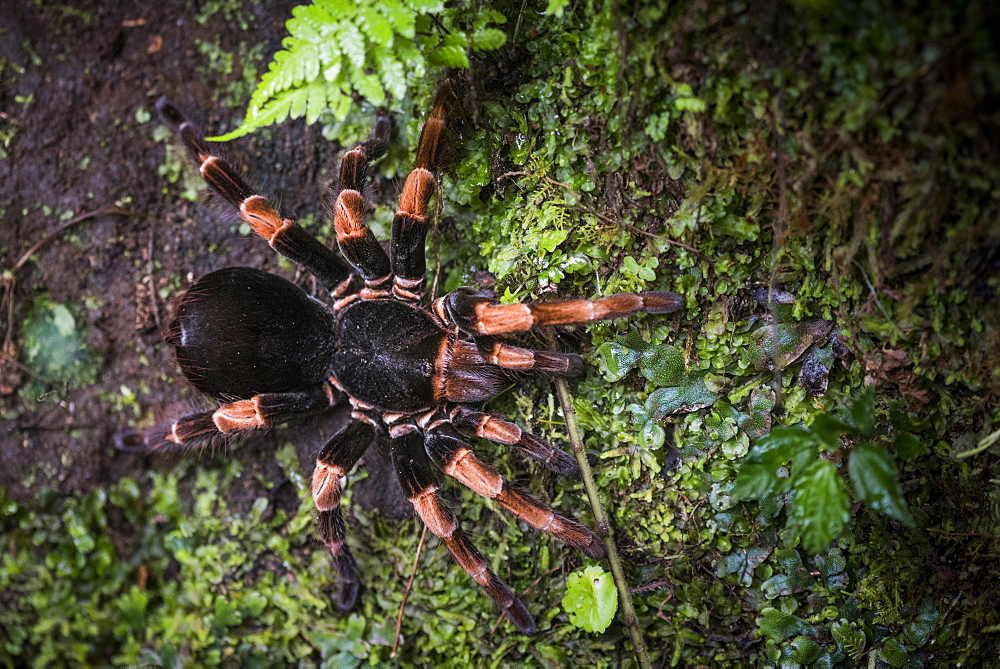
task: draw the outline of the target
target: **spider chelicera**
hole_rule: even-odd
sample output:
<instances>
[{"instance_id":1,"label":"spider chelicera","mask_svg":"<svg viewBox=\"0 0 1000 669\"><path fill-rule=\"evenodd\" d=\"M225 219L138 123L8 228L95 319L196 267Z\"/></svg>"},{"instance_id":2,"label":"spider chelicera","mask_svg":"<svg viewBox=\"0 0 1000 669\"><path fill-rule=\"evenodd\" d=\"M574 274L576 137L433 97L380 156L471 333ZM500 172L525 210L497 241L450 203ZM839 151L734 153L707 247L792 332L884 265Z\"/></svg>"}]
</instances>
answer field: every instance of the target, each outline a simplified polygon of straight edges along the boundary
<instances>
[{"instance_id":1,"label":"spider chelicera","mask_svg":"<svg viewBox=\"0 0 1000 669\"><path fill-rule=\"evenodd\" d=\"M680 296L667 292L621 293L594 300L575 299L543 303L503 304L484 291L464 287L424 305L425 253L429 200L435 189L434 169L440 169L452 86L446 83L439 91L420 135L414 168L405 181L387 252L365 223L366 204L361 194L370 163L385 151L390 133L389 116L379 115L372 138L348 151L341 160L339 185L333 209L340 256L276 210L228 161L214 154L196 126L165 98L157 102L158 111L174 126L207 181L274 250L302 266L316 278L329 305L312 297L288 280L243 266L219 270L201 278L178 300L167 334L182 372L197 389L221 403L216 410L188 415L144 431L139 450L150 453L202 445L217 437L272 427L296 416L318 412L346 399L352 407L351 421L319 451L311 481L320 533L339 574L338 608L351 610L358 596L359 569L345 541L345 526L340 510L341 480L379 435L388 434L392 461L404 493L427 528L444 542L460 566L486 591L523 634L538 630L531 614L470 540L440 496L437 469L498 504L519 519L598 560L606 553L601 541L585 524L561 515L503 478L497 470L479 459L466 439L477 438L508 445L562 475L579 472L575 459L513 423L470 406L495 396L513 371L572 376L583 371L580 355L531 350L502 342L497 335L527 331L538 326L578 323L628 316L637 312L666 313L681 308Z\"/></svg>"}]
</instances>

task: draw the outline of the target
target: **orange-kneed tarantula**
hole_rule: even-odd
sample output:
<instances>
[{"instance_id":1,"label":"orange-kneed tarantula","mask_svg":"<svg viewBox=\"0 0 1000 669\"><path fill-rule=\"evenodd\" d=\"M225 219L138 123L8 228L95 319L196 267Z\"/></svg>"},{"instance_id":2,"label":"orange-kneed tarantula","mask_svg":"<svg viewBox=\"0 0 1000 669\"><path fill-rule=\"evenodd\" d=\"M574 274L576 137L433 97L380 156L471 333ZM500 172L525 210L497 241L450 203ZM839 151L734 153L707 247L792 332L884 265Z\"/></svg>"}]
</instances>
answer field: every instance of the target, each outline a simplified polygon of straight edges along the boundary
<instances>
[{"instance_id":1,"label":"orange-kneed tarantula","mask_svg":"<svg viewBox=\"0 0 1000 669\"><path fill-rule=\"evenodd\" d=\"M351 422L321 448L311 480L320 533L339 573L338 607L351 610L358 596L359 569L345 542L345 526L340 510L341 480L381 433L389 436L392 461L404 492L427 527L444 542L460 566L487 592L523 634L537 631L534 619L519 599L493 571L439 496L437 469L498 504L519 519L598 559L606 554L600 539L585 525L552 511L547 505L515 487L476 455L466 439L477 438L511 446L562 475L578 472L575 459L507 420L469 406L495 396L511 371L570 376L583 371L580 355L530 350L505 343L496 336L544 326L617 318L638 312L667 313L681 307L680 296L665 291L610 295L593 301L580 299L544 303L502 304L484 292L464 287L428 303L423 301L428 204L435 187L434 170L440 167L452 88L447 82L439 91L419 138L414 169L407 177L393 223L388 255L365 222L366 204L361 194L370 162L384 153L390 132L389 117L379 116L372 139L349 150L341 159L339 186L332 212L340 256L276 210L229 162L213 153L196 126L165 98L157 109L175 127L205 179L272 248L314 274L331 304L320 302L289 281L252 268L225 268L202 277L179 299L167 334L183 374L196 388L221 403L216 410L188 415L138 434L138 449L147 453L197 446L222 435L267 428L299 415L320 411L344 399L352 405Z\"/></svg>"}]
</instances>

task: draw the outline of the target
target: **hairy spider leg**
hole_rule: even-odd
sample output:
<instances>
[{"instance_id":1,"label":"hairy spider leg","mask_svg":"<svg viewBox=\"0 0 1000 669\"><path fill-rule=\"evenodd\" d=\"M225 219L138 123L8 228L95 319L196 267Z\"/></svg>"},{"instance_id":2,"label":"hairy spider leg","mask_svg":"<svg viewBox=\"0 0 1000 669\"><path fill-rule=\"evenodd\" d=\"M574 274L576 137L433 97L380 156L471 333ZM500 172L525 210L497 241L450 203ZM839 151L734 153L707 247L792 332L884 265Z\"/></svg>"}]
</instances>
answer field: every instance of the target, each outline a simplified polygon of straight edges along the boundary
<instances>
[{"instance_id":1,"label":"hairy spider leg","mask_svg":"<svg viewBox=\"0 0 1000 669\"><path fill-rule=\"evenodd\" d=\"M244 179L230 162L212 152L198 127L190 121L167 98L160 98L156 106L160 114L176 128L189 152L199 166L200 173L212 189L237 208L242 219L277 252L298 264L314 275L323 287L338 297L349 292L353 281L351 267L334 251L327 247L290 219L283 218L277 210Z\"/></svg>"},{"instance_id":2,"label":"hairy spider leg","mask_svg":"<svg viewBox=\"0 0 1000 669\"><path fill-rule=\"evenodd\" d=\"M425 448L432 461L448 476L458 481L480 496L493 500L507 511L536 529L549 533L561 541L580 550L589 557L599 560L605 556L605 550L597 536L582 523L559 514L540 501L513 486L493 467L480 461L469 444L465 443L448 423L442 422L431 428L425 434Z\"/></svg>"},{"instance_id":3,"label":"hairy spider leg","mask_svg":"<svg viewBox=\"0 0 1000 669\"><path fill-rule=\"evenodd\" d=\"M512 422L486 413L480 412L463 405L456 405L449 411L449 417L452 424L463 436L474 437L511 446L526 456L539 462L552 471L562 475L578 475L579 466L573 457L542 439L523 430Z\"/></svg>"},{"instance_id":4,"label":"hairy spider leg","mask_svg":"<svg viewBox=\"0 0 1000 669\"><path fill-rule=\"evenodd\" d=\"M425 249L425 240L428 229L428 204L435 187L434 171L443 164L444 136L447 125L446 105L452 93L451 80L446 80L438 89L434 104L423 126L417 148L415 166L406 179L398 208L393 221L390 248L392 270L394 275L392 291L396 297L405 301L416 302L423 296L426 270Z\"/></svg>"},{"instance_id":5,"label":"hairy spider leg","mask_svg":"<svg viewBox=\"0 0 1000 669\"><path fill-rule=\"evenodd\" d=\"M372 138L355 146L341 157L338 188L333 206L334 222L338 245L342 254L364 280L370 298L378 295L371 291L387 291L392 277L389 258L365 221L368 208L362 193L372 163L385 153L391 128L389 117L383 114L377 119Z\"/></svg>"},{"instance_id":6,"label":"hairy spider leg","mask_svg":"<svg viewBox=\"0 0 1000 669\"><path fill-rule=\"evenodd\" d=\"M458 563L487 593L521 632L527 634L535 634L537 630L534 619L520 600L513 592L491 569L487 560L462 530L457 519L440 498L434 469L424 447L424 436L414 428L412 432L392 438L391 447L392 459L405 495L411 502L422 521L433 534L442 539Z\"/></svg>"},{"instance_id":7,"label":"hairy spider leg","mask_svg":"<svg viewBox=\"0 0 1000 669\"><path fill-rule=\"evenodd\" d=\"M488 362L509 370L532 372L562 376L577 376L583 372L583 358L576 354L542 351L538 351L506 344L488 337L476 337L476 345Z\"/></svg>"},{"instance_id":8,"label":"hairy spider leg","mask_svg":"<svg viewBox=\"0 0 1000 669\"><path fill-rule=\"evenodd\" d=\"M336 604L339 610L345 612L351 610L357 601L360 579L358 566L345 541L346 529L340 506L342 490L341 480L357 462L374 440L375 434L374 419L364 411L356 410L352 413L352 422L331 438L318 455L312 477L312 493L317 512L320 535L331 557L339 576L340 584Z\"/></svg>"},{"instance_id":9,"label":"hairy spider leg","mask_svg":"<svg viewBox=\"0 0 1000 669\"><path fill-rule=\"evenodd\" d=\"M305 391L258 394L248 399L225 403L215 410L189 414L178 419L149 428L142 433L142 443L133 445L136 435L128 435L122 438L117 445L120 450L145 454L183 451L207 444L216 437L231 436L250 430L264 430L287 421L293 417L315 413L331 406L333 399L323 384Z\"/></svg>"},{"instance_id":10,"label":"hairy spider leg","mask_svg":"<svg viewBox=\"0 0 1000 669\"><path fill-rule=\"evenodd\" d=\"M640 311L655 314L669 313L679 309L684 305L681 296L672 292L654 291L638 293L618 293L593 300L579 299L564 300L542 303L523 303L503 304L472 289L459 289L435 301L434 312L443 319L471 335L495 335L526 331L539 326L584 323L597 320L607 320L629 316Z\"/></svg>"}]
</instances>

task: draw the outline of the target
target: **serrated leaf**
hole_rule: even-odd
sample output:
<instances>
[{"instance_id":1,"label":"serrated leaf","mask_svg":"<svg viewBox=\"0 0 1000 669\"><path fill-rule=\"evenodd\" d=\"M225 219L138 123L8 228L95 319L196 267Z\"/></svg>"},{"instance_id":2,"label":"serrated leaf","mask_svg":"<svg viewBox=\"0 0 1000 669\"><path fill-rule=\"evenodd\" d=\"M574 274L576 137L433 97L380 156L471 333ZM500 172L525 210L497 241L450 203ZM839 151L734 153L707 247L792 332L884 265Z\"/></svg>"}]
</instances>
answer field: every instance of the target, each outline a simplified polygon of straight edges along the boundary
<instances>
[{"instance_id":1,"label":"serrated leaf","mask_svg":"<svg viewBox=\"0 0 1000 669\"><path fill-rule=\"evenodd\" d=\"M761 463L748 462L740 465L731 495L734 501L754 499L763 499L787 492L791 483L788 478L779 475L777 467L771 467Z\"/></svg>"},{"instance_id":2,"label":"serrated leaf","mask_svg":"<svg viewBox=\"0 0 1000 669\"><path fill-rule=\"evenodd\" d=\"M617 610L617 592L610 574L595 566L589 566L570 575L567 581L567 590L562 602L563 607L567 612L571 624L586 631L599 633L604 632L611 623Z\"/></svg>"},{"instance_id":3,"label":"serrated leaf","mask_svg":"<svg viewBox=\"0 0 1000 669\"><path fill-rule=\"evenodd\" d=\"M388 20L381 14L377 11L377 6L367 5L360 5L358 9L359 15L359 22L363 30L375 44L384 46L389 45L393 38L393 33L392 28Z\"/></svg>"},{"instance_id":4,"label":"serrated leaf","mask_svg":"<svg viewBox=\"0 0 1000 669\"><path fill-rule=\"evenodd\" d=\"M804 550L812 554L817 554L824 550L841 532L849 520L849 498L842 488L833 463L827 460L817 460L807 467L795 478L794 487L796 494L791 510L791 517L796 521Z\"/></svg>"},{"instance_id":5,"label":"serrated leaf","mask_svg":"<svg viewBox=\"0 0 1000 669\"><path fill-rule=\"evenodd\" d=\"M915 527L915 521L908 510L906 501L899 484L897 467L891 455L880 445L870 442L858 443L852 450L849 459L849 474L856 493L861 500L872 508L886 514L910 527Z\"/></svg>"},{"instance_id":6,"label":"serrated leaf","mask_svg":"<svg viewBox=\"0 0 1000 669\"><path fill-rule=\"evenodd\" d=\"M408 4L414 8L417 12L426 14L439 13L443 10L444 6L443 0L409 0Z\"/></svg>"},{"instance_id":7,"label":"serrated leaf","mask_svg":"<svg viewBox=\"0 0 1000 669\"><path fill-rule=\"evenodd\" d=\"M343 52L349 59L353 67L360 69L364 67L366 58L366 49L365 40L358 29L352 24L345 21L339 23L339 28L336 34L337 42Z\"/></svg>"},{"instance_id":8,"label":"serrated leaf","mask_svg":"<svg viewBox=\"0 0 1000 669\"><path fill-rule=\"evenodd\" d=\"M359 94L370 102L373 106L382 106L385 102L385 94L378 76L359 71L355 71L351 77L351 82L354 88Z\"/></svg>"},{"instance_id":9,"label":"serrated leaf","mask_svg":"<svg viewBox=\"0 0 1000 669\"><path fill-rule=\"evenodd\" d=\"M124 594L119 601L119 606L128 624L134 628L141 628L145 623L145 614L149 598L147 594L134 585L133 585L128 593Z\"/></svg>"},{"instance_id":10,"label":"serrated leaf","mask_svg":"<svg viewBox=\"0 0 1000 669\"><path fill-rule=\"evenodd\" d=\"M408 39L413 39L415 36L415 12L409 7L397 0L381 0L376 7L394 28L397 34Z\"/></svg>"}]
</instances>

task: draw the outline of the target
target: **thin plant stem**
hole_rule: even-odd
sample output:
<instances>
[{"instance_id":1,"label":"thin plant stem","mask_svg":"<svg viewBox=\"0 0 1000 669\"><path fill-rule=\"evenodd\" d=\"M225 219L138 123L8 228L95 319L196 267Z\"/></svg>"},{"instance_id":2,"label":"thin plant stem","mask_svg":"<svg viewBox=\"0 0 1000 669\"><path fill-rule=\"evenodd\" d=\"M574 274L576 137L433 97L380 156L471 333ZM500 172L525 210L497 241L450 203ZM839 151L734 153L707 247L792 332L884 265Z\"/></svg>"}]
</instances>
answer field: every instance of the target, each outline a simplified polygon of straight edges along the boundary
<instances>
[{"instance_id":1,"label":"thin plant stem","mask_svg":"<svg viewBox=\"0 0 1000 669\"><path fill-rule=\"evenodd\" d=\"M619 596L620 612L633 644L635 655L640 667L648 669L652 666L633 603L632 598L606 515L600 502L592 472L587 459L577 418L567 384L563 377L555 377L554 383L562 409L567 431L573 450L581 471L581 477L594 514L597 534L603 539L612 574ZM546 335L552 351L557 351L555 336L550 330Z\"/></svg>"},{"instance_id":2,"label":"thin plant stem","mask_svg":"<svg viewBox=\"0 0 1000 669\"><path fill-rule=\"evenodd\" d=\"M401 634L401 628L405 607L414 582L418 567L420 555L423 547L427 531L426 524L422 528L421 534L415 554L410 576L408 580L398 612L395 628L393 645L390 654L390 659L395 658L397 652Z\"/></svg>"}]
</instances>

